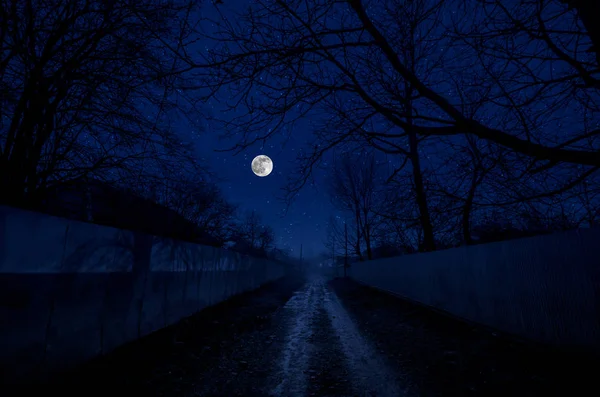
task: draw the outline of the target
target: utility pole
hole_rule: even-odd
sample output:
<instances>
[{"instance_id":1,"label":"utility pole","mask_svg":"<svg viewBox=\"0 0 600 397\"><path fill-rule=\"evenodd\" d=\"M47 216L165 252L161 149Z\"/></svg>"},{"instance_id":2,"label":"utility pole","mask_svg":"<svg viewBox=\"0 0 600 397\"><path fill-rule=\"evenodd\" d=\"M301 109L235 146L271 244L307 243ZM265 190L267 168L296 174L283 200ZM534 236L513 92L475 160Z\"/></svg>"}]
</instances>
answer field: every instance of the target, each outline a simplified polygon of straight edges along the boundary
<instances>
[{"instance_id":1,"label":"utility pole","mask_svg":"<svg viewBox=\"0 0 600 397\"><path fill-rule=\"evenodd\" d=\"M345 241L345 250L344 269L344 278L348 277L347 276L348 258L348 241L347 228L347 224L345 221L344 225Z\"/></svg>"}]
</instances>

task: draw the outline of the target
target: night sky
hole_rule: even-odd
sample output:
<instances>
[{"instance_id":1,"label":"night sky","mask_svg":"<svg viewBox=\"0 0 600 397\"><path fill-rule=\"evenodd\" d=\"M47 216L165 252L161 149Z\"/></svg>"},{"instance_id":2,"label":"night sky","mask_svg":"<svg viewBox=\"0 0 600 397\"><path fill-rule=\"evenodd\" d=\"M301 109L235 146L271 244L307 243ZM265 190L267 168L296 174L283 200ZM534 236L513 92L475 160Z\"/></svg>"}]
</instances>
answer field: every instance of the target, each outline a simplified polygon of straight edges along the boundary
<instances>
[{"instance_id":1,"label":"night sky","mask_svg":"<svg viewBox=\"0 0 600 397\"><path fill-rule=\"evenodd\" d=\"M327 195L319 185L305 187L295 201L288 208L282 198L282 188L286 182L286 176L295 171L296 165L295 159L298 151L303 148L305 141L299 133L300 138L274 137L261 151L260 147L249 149L237 155L231 152L216 152L215 149L221 149L232 146L232 141L219 139L218 131L209 127L199 135L198 150L199 154L208 161L211 167L223 180L220 184L227 199L231 202L240 206L241 211L256 211L261 217L264 223L272 227L275 233L278 247L291 249L297 254L302 243L304 257L319 254L323 249L325 226L328 217L334 210ZM253 158L260 154L265 154L271 158L274 164L273 172L268 177L257 177L252 171L250 165ZM324 181L326 173L322 170L316 174L317 180Z\"/></svg>"},{"instance_id":2,"label":"night sky","mask_svg":"<svg viewBox=\"0 0 600 397\"><path fill-rule=\"evenodd\" d=\"M222 151L237 144L236 136L226 139L222 136L225 131L209 121L202 123L202 131L189 133L189 138L196 143L198 154L221 179L219 183L227 200L238 205L241 211L255 211L260 215L263 222L274 229L277 248L290 249L294 255L298 255L301 244L303 257L308 258L324 253L326 249L324 245L328 220L332 215L342 221L345 215L332 205L332 200L327 191L327 184L331 174L330 166L336 156L349 150L360 160L361 154L349 149L342 144L335 147L323 155L320 167L313 168L311 181L305 185L289 206L283 199L284 193L283 189L287 181L298 169L301 163L297 158L298 154L304 151L308 153L309 144L314 143L313 123L319 123L318 119L311 119L310 115L295 123L294 130L287 134L276 134L266 142L265 146L256 145L238 154L232 151ZM201 17L210 20L219 20L223 18L234 21L236 14L244 13L251 1L247 0L228 0L216 6L211 1L207 1L200 7ZM265 154L273 160L274 168L270 175L262 178L254 175L250 167L252 159L259 154ZM216 100L211 100L201 108L207 118L224 111L226 106ZM378 153L378 161L387 163L388 174L403 161L402 157L390 157ZM202 22L200 30L214 36L213 24ZM202 41L197 43L197 51L203 51L212 46L210 42ZM181 125L181 131L195 131L191 126ZM220 94L221 102L228 92L226 87ZM428 154L422 157L423 165L431 159ZM240 115L233 113L232 117Z\"/></svg>"},{"instance_id":3,"label":"night sky","mask_svg":"<svg viewBox=\"0 0 600 397\"><path fill-rule=\"evenodd\" d=\"M289 134L276 134L267 141L264 147L256 144L240 153L216 151L233 147L238 140L235 135L223 140L224 130L209 121L211 115L223 115L226 106L214 99L202 104L201 117L205 119L200 132L184 122L178 127L183 137L193 141L197 149L198 155L220 179L219 183L227 200L239 206L242 211L254 211L260 215L264 223L272 227L275 233L277 247L292 249L294 254L298 256L301 244L305 258L323 253L328 219L331 215L342 216L334 209L327 191L328 166L313 169L314 183L307 184L288 208L281 198L288 178L297 172L300 163L297 159L298 154L308 150L308 142L313 143L313 120L307 117L298 122ZM456 159L451 159L451 151L443 139L437 139L432 147L425 139L419 146L423 170L426 177L444 179L444 175L450 176L456 168L461 166ZM248 7L250 0L225 0L223 4L214 5L208 0L201 8L202 17L215 20L223 17L230 20L234 20L234 12L241 13ZM478 121L490 126L502 129L511 128L512 122L506 125L497 109L489 103L477 113ZM554 116L565 116L571 126L578 124L577 104L556 104L551 96L540 102L546 107L555 107ZM268 156L274 161L274 170L269 176L262 178L254 175L250 166L252 159L261 153ZM450 99L457 95L452 88L434 76L429 76L427 84ZM546 131L561 127L553 118L542 123ZM205 51L212 45L209 41L196 42L196 48L189 51ZM322 164L331 164L335 151L326 152ZM403 158L397 155L389 166L393 169ZM202 22L201 29L210 33L211 24ZM227 98L227 87L220 92L220 99ZM459 63L454 63L462 71L455 71L460 75L465 66ZM345 148L340 145L335 150L342 153ZM436 111L430 109L431 115L436 115ZM552 180L547 178L543 182L547 184ZM444 14L443 19L448 18L450 14ZM435 173L427 171L436 169ZM455 56L450 56L457 62ZM384 161L390 161L384 156Z\"/></svg>"},{"instance_id":4,"label":"night sky","mask_svg":"<svg viewBox=\"0 0 600 397\"><path fill-rule=\"evenodd\" d=\"M255 211L261 216L263 223L272 227L275 233L277 247L288 249L298 256L301 244L304 257L311 257L324 251L325 230L328 217L335 212L330 199L324 190L324 184L327 174L326 170L315 170L315 186L306 186L292 204L288 207L282 198L286 178L297 169L296 155L305 148L310 138L311 127L309 120L301 120L289 136L275 136L262 148L257 145L240 153L218 151L232 146L236 143L236 139L222 139L222 130L209 122L205 123L203 131L198 134L190 134L190 139L195 141L198 153L222 180L219 184L226 198L232 203L239 205L241 211ZM252 171L250 165L253 158L261 153L270 157L275 165L273 171L268 177L257 177ZM245 8L249 0L229 0L218 6L224 17L232 18L232 9L240 10ZM207 2L202 8L204 16L211 19L219 18L215 6ZM216 101L210 101L203 108L209 115L222 111L222 106ZM198 43L199 48L209 43ZM191 129L184 124L182 130Z\"/></svg>"}]
</instances>

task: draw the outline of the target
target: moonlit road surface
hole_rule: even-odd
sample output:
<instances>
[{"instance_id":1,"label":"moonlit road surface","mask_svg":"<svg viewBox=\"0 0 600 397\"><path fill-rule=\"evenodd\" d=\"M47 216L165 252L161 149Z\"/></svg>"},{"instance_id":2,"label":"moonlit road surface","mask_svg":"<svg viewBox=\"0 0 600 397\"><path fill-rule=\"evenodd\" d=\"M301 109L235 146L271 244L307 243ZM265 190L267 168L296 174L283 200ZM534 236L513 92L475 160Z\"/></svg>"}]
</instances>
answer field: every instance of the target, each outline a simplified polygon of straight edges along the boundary
<instances>
[{"instance_id":1,"label":"moonlit road surface","mask_svg":"<svg viewBox=\"0 0 600 397\"><path fill-rule=\"evenodd\" d=\"M292 297L283 308L289 317L284 345L278 358L280 371L274 378L278 380L269 395L279 397L289 396L293 397L307 396L310 380L308 368L313 355L318 354L318 349L313 345L318 341L316 328L318 316L325 316L331 325L330 339L339 340L341 347L335 359L341 362L347 371L347 379L357 396L397 397L410 395L408 389L403 388L394 375L386 366L383 360L362 335L339 301L335 293L328 288L324 280L320 278L314 278Z\"/></svg>"}]
</instances>

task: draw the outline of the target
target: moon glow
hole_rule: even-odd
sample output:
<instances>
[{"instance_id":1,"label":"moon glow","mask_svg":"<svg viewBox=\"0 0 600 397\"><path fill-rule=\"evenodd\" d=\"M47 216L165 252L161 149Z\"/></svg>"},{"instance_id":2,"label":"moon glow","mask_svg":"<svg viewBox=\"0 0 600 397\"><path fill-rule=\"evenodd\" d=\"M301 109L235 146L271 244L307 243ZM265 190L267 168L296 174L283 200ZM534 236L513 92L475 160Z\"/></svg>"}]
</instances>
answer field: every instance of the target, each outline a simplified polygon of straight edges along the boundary
<instances>
[{"instance_id":1,"label":"moon glow","mask_svg":"<svg viewBox=\"0 0 600 397\"><path fill-rule=\"evenodd\" d=\"M251 164L252 171L259 177L266 177L272 172L273 168L273 162L268 156L264 155L257 155L253 160Z\"/></svg>"}]
</instances>

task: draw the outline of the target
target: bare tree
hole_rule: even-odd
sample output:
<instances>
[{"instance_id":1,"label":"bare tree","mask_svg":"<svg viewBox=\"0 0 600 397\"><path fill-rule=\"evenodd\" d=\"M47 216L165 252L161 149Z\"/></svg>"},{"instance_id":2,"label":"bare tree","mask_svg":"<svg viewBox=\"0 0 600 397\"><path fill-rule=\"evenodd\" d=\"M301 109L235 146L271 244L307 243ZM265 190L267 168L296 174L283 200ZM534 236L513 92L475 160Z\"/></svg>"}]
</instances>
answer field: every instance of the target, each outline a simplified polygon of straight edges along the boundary
<instances>
[{"instance_id":1,"label":"bare tree","mask_svg":"<svg viewBox=\"0 0 600 397\"><path fill-rule=\"evenodd\" d=\"M335 216L331 215L327 221L326 232L326 237L324 243L325 246L328 251L329 258L335 261L335 258L340 255L343 255L345 246L344 229L343 223Z\"/></svg>"},{"instance_id":2,"label":"bare tree","mask_svg":"<svg viewBox=\"0 0 600 397\"><path fill-rule=\"evenodd\" d=\"M245 253L263 256L267 256L270 251L274 248L275 235L271 227L262 224L260 217L254 210L245 214L241 220L236 225L231 238L235 244L234 248Z\"/></svg>"},{"instance_id":3,"label":"bare tree","mask_svg":"<svg viewBox=\"0 0 600 397\"><path fill-rule=\"evenodd\" d=\"M272 250L275 239L275 235L273 230L270 226L263 225L259 234L258 243L258 249L263 252L268 252L271 248Z\"/></svg>"},{"instance_id":4,"label":"bare tree","mask_svg":"<svg viewBox=\"0 0 600 397\"><path fill-rule=\"evenodd\" d=\"M240 149L268 138L279 131L290 131L295 120L309 113L326 112L322 129L328 131L327 139L321 136L303 165L316 165L325 151L345 141L364 139L388 152L406 154L406 149L395 142L397 138L410 138L412 132L421 136L441 136L472 135L546 163L543 168L567 162L598 168L600 159L597 149L597 95L598 67L594 31L580 10L575 12L558 1L516 2L509 11L501 2L455 1L440 2L391 0L379 2L355 0L334 2L314 1L306 8L302 2L266 1L256 2L237 22L221 21L214 39L223 39L226 44L212 48L199 71L207 75L205 83L216 90L226 85L236 94L231 107L245 107L249 112L225 121L230 130L243 129L244 139L233 149ZM426 56L416 66L406 54L406 32L413 32L416 39L414 43ZM561 112L567 102L571 109L581 105L581 123L558 124L566 118ZM438 15L457 15L454 27L440 25ZM403 13L420 8L417 29ZM509 114L509 122L498 123L493 114ZM414 114L407 112L405 103L413 103ZM305 171L299 178L305 182L311 172ZM376 129L365 129L367 123L375 123ZM534 39L538 47L524 45ZM575 8L585 6L570 1ZM205 68L207 63L217 68Z\"/></svg>"},{"instance_id":5,"label":"bare tree","mask_svg":"<svg viewBox=\"0 0 600 397\"><path fill-rule=\"evenodd\" d=\"M562 163L571 163L597 167L600 161L597 150L598 120L598 96L600 69L598 62L597 30L590 26L589 19L582 11L591 7L577 1L542 0L534 2L517 2L509 4L496 0L488 2L462 2L463 7L453 24L453 34L457 40L453 45L460 53L471 80L477 78L478 89L460 90L464 93L470 91L486 104L471 119L477 120L465 128L467 132L540 160L549 160L546 167ZM500 125L495 120L507 114L512 123ZM579 10L568 7L564 3L570 3ZM451 135L457 131L447 131Z\"/></svg>"},{"instance_id":6,"label":"bare tree","mask_svg":"<svg viewBox=\"0 0 600 397\"><path fill-rule=\"evenodd\" d=\"M370 37L367 29L352 9L354 2L312 2L311 7L304 7L299 3L279 1L264 1L251 8L246 20L253 25L221 23L221 35L215 38L224 39L227 44L213 49L205 61L218 67L203 81L216 89L225 84L233 88L236 99L231 101L232 108L246 107L247 113L222 120L228 130L243 134L243 138L234 149L242 149L271 136L279 130L290 131L295 121L306 114L324 112L324 116L316 124L316 136L313 150L302 156L302 170L288 187L288 198L293 197L311 175L311 171L328 149L346 144L368 144L382 152L409 157L424 238L423 249L430 250L435 248L433 231L425 191L417 127L419 122L431 122L438 118L423 115L421 100L415 85L409 80L397 74L378 48L376 39ZM411 2L397 0L371 5L380 11L381 22L397 47L399 56L407 65L411 72L432 77L441 64L444 37L434 29L439 23L442 10L441 1L422 0ZM270 20L273 15L288 15L276 23ZM241 40L242 30L246 34L249 28L252 34ZM327 14L327 23L320 19Z\"/></svg>"},{"instance_id":7,"label":"bare tree","mask_svg":"<svg viewBox=\"0 0 600 397\"><path fill-rule=\"evenodd\" d=\"M260 219L259 215L254 211L252 211L247 213L239 223L238 230L239 237L243 239L248 243L251 248L258 248L259 244L259 240L261 228Z\"/></svg>"},{"instance_id":8,"label":"bare tree","mask_svg":"<svg viewBox=\"0 0 600 397\"><path fill-rule=\"evenodd\" d=\"M373 210L380 219L380 224L376 236L377 244L383 246L390 244L404 252L425 251L425 240L420 213L417 202L411 169L405 170L397 168L394 173L381 190L381 196L378 201L382 203ZM428 200L430 204L436 197L430 195ZM431 218L432 224L436 227L436 218ZM427 185L428 190L432 188ZM435 216L436 212L431 213ZM433 227L434 231L438 228Z\"/></svg>"},{"instance_id":9,"label":"bare tree","mask_svg":"<svg viewBox=\"0 0 600 397\"><path fill-rule=\"evenodd\" d=\"M580 210L583 212L582 217L582 223L586 224L591 227L596 226L600 218L600 186L596 180L593 184L591 180L585 180L580 184L578 186L577 197L579 201Z\"/></svg>"},{"instance_id":10,"label":"bare tree","mask_svg":"<svg viewBox=\"0 0 600 397\"><path fill-rule=\"evenodd\" d=\"M165 42L181 49L187 39L189 31L188 18L193 6L176 0L146 0L131 2L88 0L1 0L0 5L0 149L0 182L5 201L17 202L41 189L65 181L92 178L118 183L126 180L128 184L147 179L178 178L181 173L197 166L181 138L172 130L169 121L179 108L172 87L182 76L182 64L166 52Z\"/></svg>"},{"instance_id":11,"label":"bare tree","mask_svg":"<svg viewBox=\"0 0 600 397\"><path fill-rule=\"evenodd\" d=\"M198 226L199 230L214 239L214 243L222 244L228 239L234 228L237 208L226 200L216 183L212 182L197 175L188 175L176 181L167 179L163 180L159 184L141 185L133 192L175 211L189 221Z\"/></svg>"},{"instance_id":12,"label":"bare tree","mask_svg":"<svg viewBox=\"0 0 600 397\"><path fill-rule=\"evenodd\" d=\"M460 237L455 233L449 239L457 239L466 244L472 244L471 227L473 214L483 204L482 200L486 199L488 204L494 205L498 203L497 192L485 183L491 183L490 179L499 180L506 180L501 173L492 173L504 159L504 151L484 141L478 141L474 136L467 136L465 140L458 141L454 139L440 141L440 153L437 157L442 160L439 167L432 173L433 186L429 196L430 200L436 202L436 217L440 216L448 220L455 217L456 221L449 224L451 232L460 230Z\"/></svg>"},{"instance_id":13,"label":"bare tree","mask_svg":"<svg viewBox=\"0 0 600 397\"><path fill-rule=\"evenodd\" d=\"M439 197L444 197L450 202L444 209L446 217L456 217L456 221L462 231L462 237L454 237L467 244L472 244L471 225L487 222L486 218L519 219L523 211L532 211L532 213L564 211L566 207L572 208L579 207L579 211L569 214L570 219L581 225L593 225L593 218L598 208L597 194L598 188L598 178L592 170L574 169L557 166L538 172L529 172L531 162L485 141L478 141L470 137L464 142L453 140L444 143L451 146L451 150L441 149L448 153L439 157L445 159L443 165L434 175L436 185L431 191L430 199L435 200Z\"/></svg>"},{"instance_id":14,"label":"bare tree","mask_svg":"<svg viewBox=\"0 0 600 397\"><path fill-rule=\"evenodd\" d=\"M325 152L335 147L370 145L382 152L408 160L412 171L409 209L387 217L390 225L404 225L417 231L419 244L429 250L435 246L434 226L449 230L443 214L460 213L463 239L467 242L475 208L484 212L502 204L508 213L518 211L524 202L567 197L583 182L594 178L600 162L598 147L598 35L583 11L583 2L551 0L506 3L501 1L455 0L315 1L307 2L264 0L253 3L238 19L213 21L216 27L207 36L218 42L195 61L181 51L172 50L194 69L198 85L179 84L182 89L210 88L213 94L226 87L228 108L236 114L224 113L221 120L229 133L243 136L233 150L241 150L281 132L291 134L295 121L308 114L317 115L313 149L301 157L300 173L289 187L290 198L306 183ZM439 143L442 136L456 150L452 159L471 166L459 188L445 185L435 157L430 148ZM432 185L448 193L445 200L431 194ZM492 153L484 141L495 146L493 156L481 159L482 149ZM357 243L363 233L357 221L353 228ZM589 221L594 220L594 207L586 204ZM588 195L596 189L588 184L584 190ZM452 17L442 23L440 15ZM421 228L414 225L415 214Z\"/></svg>"},{"instance_id":15,"label":"bare tree","mask_svg":"<svg viewBox=\"0 0 600 397\"><path fill-rule=\"evenodd\" d=\"M353 248L358 257L362 259L364 249L368 260L372 259L373 237L377 234L381 219L376 213L383 204L381 192L384 181L384 177L380 164L373 152L368 152L363 150L354 155L347 153L339 157L333 166L329 193L334 206L347 214L350 226L353 234L352 243Z\"/></svg>"}]
</instances>

